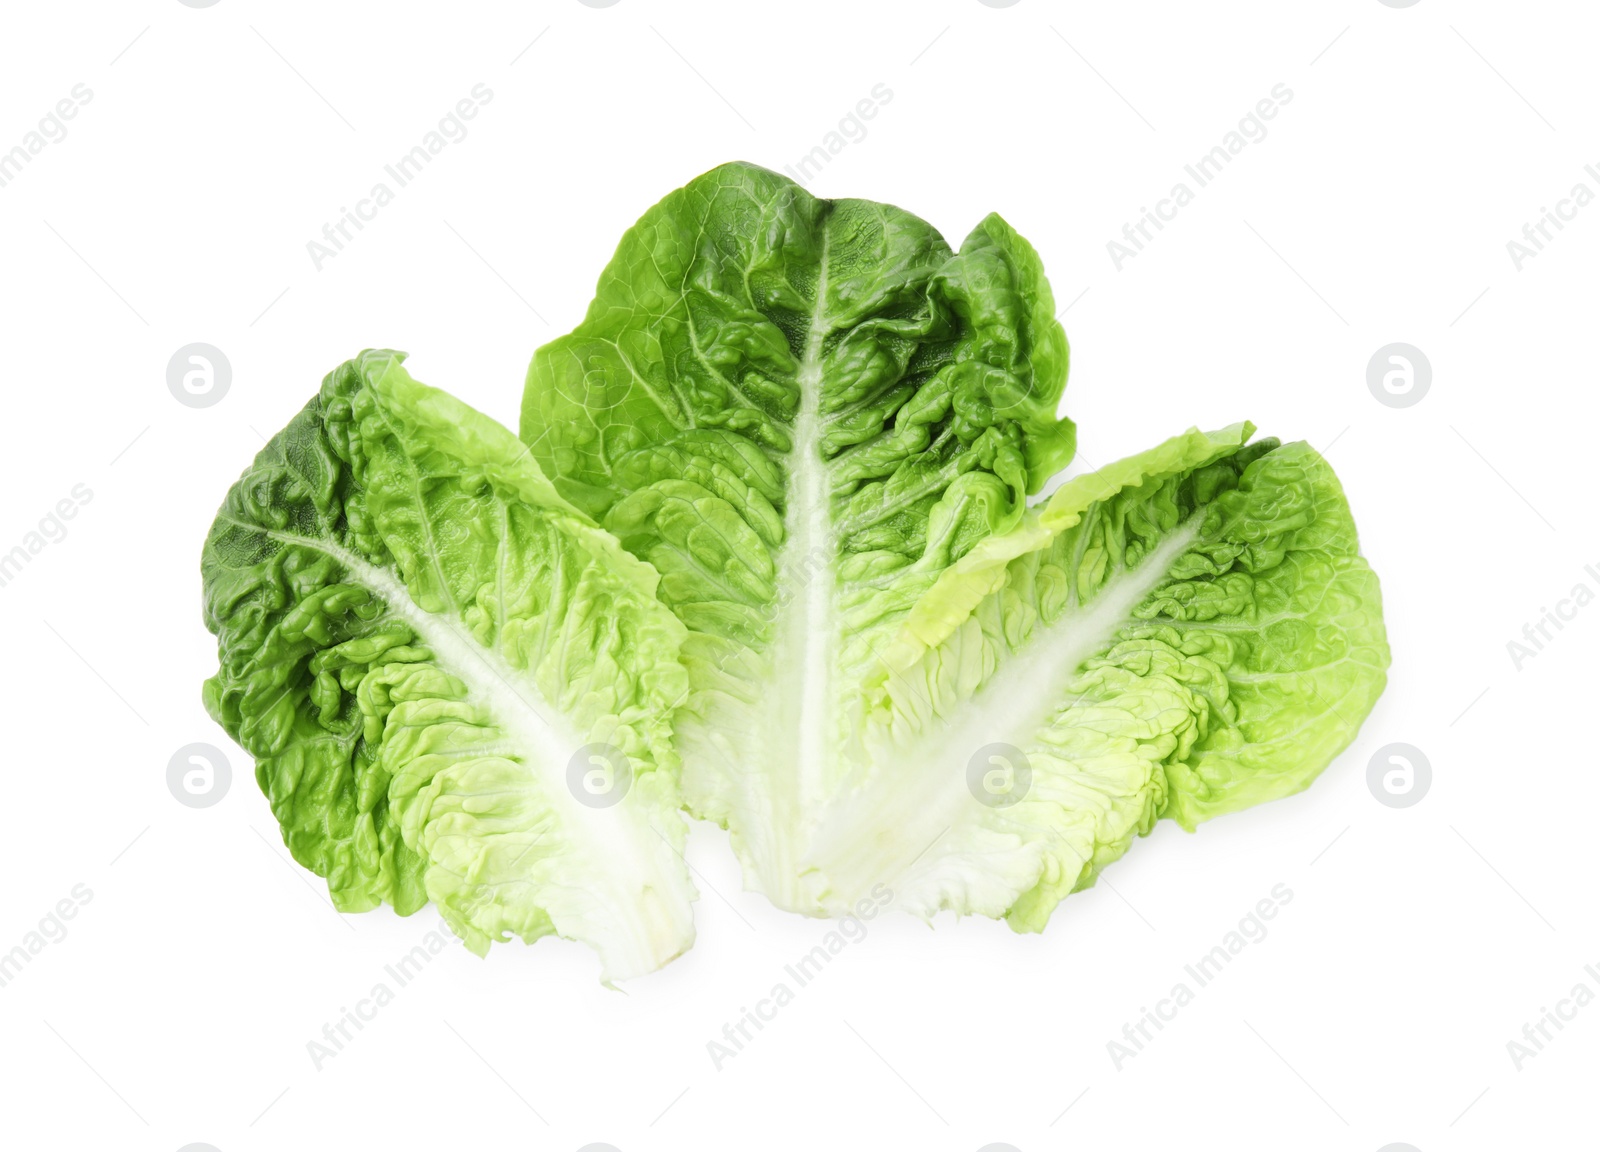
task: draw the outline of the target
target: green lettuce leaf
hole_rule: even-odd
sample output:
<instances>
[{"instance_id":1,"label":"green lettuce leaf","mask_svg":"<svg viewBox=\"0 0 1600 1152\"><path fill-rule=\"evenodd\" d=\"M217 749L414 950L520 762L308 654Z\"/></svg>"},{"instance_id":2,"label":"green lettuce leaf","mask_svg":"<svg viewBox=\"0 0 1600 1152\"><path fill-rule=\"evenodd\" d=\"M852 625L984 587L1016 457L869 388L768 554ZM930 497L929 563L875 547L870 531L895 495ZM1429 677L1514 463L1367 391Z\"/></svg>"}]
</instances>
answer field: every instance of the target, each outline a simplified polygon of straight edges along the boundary
<instances>
[{"instance_id":1,"label":"green lettuce leaf","mask_svg":"<svg viewBox=\"0 0 1600 1152\"><path fill-rule=\"evenodd\" d=\"M1304 789L1351 740L1384 686L1389 659L1376 577L1358 553L1355 527L1338 481L1324 460L1304 443L1248 442L1252 428L1246 423L1210 435L1194 431L1063 485L1012 532L987 538L939 576L883 651L857 777L837 793L810 848L805 870L823 908L842 913L877 883L888 884L901 906L925 916L944 908L1006 918L1018 930L1040 930L1062 897L1086 886L1163 815L1192 830L1199 821Z\"/></svg>"},{"instance_id":2,"label":"green lettuce leaf","mask_svg":"<svg viewBox=\"0 0 1600 1152\"><path fill-rule=\"evenodd\" d=\"M607 980L650 972L691 945L693 889L681 853L685 833L668 722L689 689L679 654L686 630L655 598L656 575L560 495L509 431L447 395L412 380L397 353L377 351L343 364L232 487L208 537L202 560L206 624L218 637L220 670L204 686L206 709L256 760L256 773L294 858L327 880L335 906L351 912L387 903L407 915L430 899L471 949L484 954L492 941L555 934L587 942L600 953Z\"/></svg>"},{"instance_id":3,"label":"green lettuce leaf","mask_svg":"<svg viewBox=\"0 0 1600 1152\"><path fill-rule=\"evenodd\" d=\"M657 204L625 235L579 328L537 351L529 370L520 432L557 488L661 572L660 597L689 627L683 651L691 692L675 723L686 797L693 812L728 827L750 885L787 907L817 910L802 880L802 859L816 820L858 761L869 671L917 599L981 540L1021 524L1028 496L1072 458L1076 431L1055 414L1067 373L1067 347L1036 252L997 216L989 216L954 253L931 225L897 208L863 200L818 200L787 179L753 166L732 163L702 176Z\"/></svg>"}]
</instances>

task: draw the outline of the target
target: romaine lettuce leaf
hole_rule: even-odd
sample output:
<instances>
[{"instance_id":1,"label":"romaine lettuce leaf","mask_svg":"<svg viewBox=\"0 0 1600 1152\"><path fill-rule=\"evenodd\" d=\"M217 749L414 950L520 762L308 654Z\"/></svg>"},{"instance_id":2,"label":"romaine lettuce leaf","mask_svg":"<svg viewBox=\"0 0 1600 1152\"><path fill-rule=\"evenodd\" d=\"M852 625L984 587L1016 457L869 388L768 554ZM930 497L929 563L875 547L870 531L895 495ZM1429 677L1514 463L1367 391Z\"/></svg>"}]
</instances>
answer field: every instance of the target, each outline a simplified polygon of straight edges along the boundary
<instances>
[{"instance_id":1,"label":"romaine lettuce leaf","mask_svg":"<svg viewBox=\"0 0 1600 1152\"><path fill-rule=\"evenodd\" d=\"M692 692L676 723L685 794L694 812L728 827L750 884L784 906L815 910L799 886L801 855L821 807L849 774L850 746L860 738L864 675L918 595L980 540L1020 523L1028 495L1071 459L1076 441L1072 423L1055 415L1067 370L1067 347L1037 255L1007 224L991 215L953 253L932 226L895 207L861 200L820 201L789 180L754 166L732 163L667 196L626 234L580 327L537 351L529 371L521 433L557 487L661 571L660 596L690 628L683 652Z\"/></svg>"},{"instance_id":2,"label":"romaine lettuce leaf","mask_svg":"<svg viewBox=\"0 0 1600 1152\"><path fill-rule=\"evenodd\" d=\"M1065 484L1010 532L987 539L942 573L883 652L858 778L838 792L819 825L806 865L824 908L841 912L877 883L888 884L902 907L926 916L944 908L1006 918L1018 930L1039 930L1062 897L1085 886L1164 815L1185 826L1303 789L1348 744L1383 688L1389 658L1376 578L1357 551L1356 533L1340 485L1325 461L1306 445L1250 440L1246 423L1210 435L1194 431Z\"/></svg>"},{"instance_id":3,"label":"romaine lettuce leaf","mask_svg":"<svg viewBox=\"0 0 1600 1152\"><path fill-rule=\"evenodd\" d=\"M368 351L329 374L317 396L267 445L229 493L207 539L202 561L206 624L218 636L220 669L203 689L207 710L257 761L257 776L295 859L326 879L336 907L353 912L388 903L407 915L430 899L473 951L514 934L530 941L552 932L596 947L609 980L653 970L691 945L693 887L680 854L685 834L668 725L688 686L678 656L685 629L654 597L656 575L559 495L511 432L450 397L411 379L396 352ZM609 794L586 787L595 771L609 779Z\"/></svg>"}]
</instances>

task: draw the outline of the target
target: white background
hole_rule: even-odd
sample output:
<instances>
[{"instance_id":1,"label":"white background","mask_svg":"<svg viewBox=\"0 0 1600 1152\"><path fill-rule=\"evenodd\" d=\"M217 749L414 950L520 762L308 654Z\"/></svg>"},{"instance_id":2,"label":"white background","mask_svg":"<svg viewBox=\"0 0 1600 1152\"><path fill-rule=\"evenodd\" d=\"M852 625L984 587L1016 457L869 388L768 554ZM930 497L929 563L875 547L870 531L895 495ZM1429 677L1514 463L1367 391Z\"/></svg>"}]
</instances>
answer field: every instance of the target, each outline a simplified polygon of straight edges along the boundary
<instances>
[{"instance_id":1,"label":"white background","mask_svg":"<svg viewBox=\"0 0 1600 1152\"><path fill-rule=\"evenodd\" d=\"M0 595L8 747L0 809L0 952L11 948L77 883L94 897L0 994L0 1142L26 1148L549 1148L1014 1148L1485 1149L1590 1146L1600 1007L1588 1007L1518 1072L1505 1045L1600 962L1595 897L1595 659L1600 607L1588 607L1519 672L1505 646L1600 563L1594 519L1595 277L1600 207L1587 208L1518 272L1505 246L1600 161L1593 10L1577 3L1075 4L650 2L439 3L108 2L8 5L0 30L0 150L8 149L80 81L94 97L0 194L0 313L4 334L1 552L81 483L94 498ZM1185 429L1252 418L1264 432L1330 449L1381 582L1394 657L1389 689L1351 747L1307 793L1185 833L1164 825L1033 938L988 921L880 920L721 1072L705 1046L826 930L743 893L722 834L696 829L699 945L664 971L610 992L587 948L559 941L497 947L485 963L453 946L319 1072L305 1047L428 930L432 914L337 916L314 878L289 864L247 758L205 717L198 693L215 653L200 620L198 552L226 486L338 362L369 345L408 349L413 373L515 426L524 368L534 347L575 324L621 231L661 195L718 162L795 163L879 82L894 96L810 186L817 194L893 200L959 239L989 210L999 211L1042 252L1074 351L1065 410L1081 423L1081 471ZM1105 1047L1279 882L1295 893L1270 928L1120 1072ZM319 272L305 246L481 81L494 98L425 172ZM1105 248L1279 82L1294 93L1270 127L1120 272ZM167 359L193 340L218 345L233 364L232 390L214 408L185 408L166 389ZM181 807L164 784L173 751L200 740L228 751L234 788L215 808ZM1414 408L1384 407L1366 388L1367 360L1392 340L1418 345L1433 364L1433 388ZM1434 785L1414 808L1380 806L1365 784L1369 757L1396 740L1424 750Z\"/></svg>"}]
</instances>

